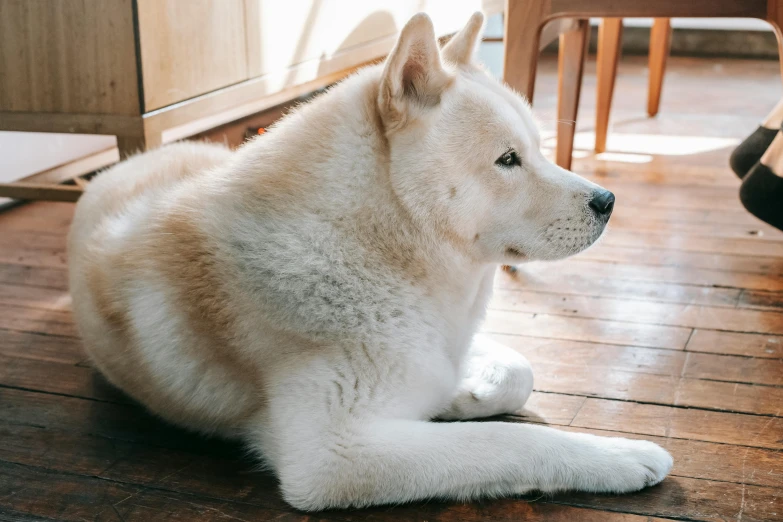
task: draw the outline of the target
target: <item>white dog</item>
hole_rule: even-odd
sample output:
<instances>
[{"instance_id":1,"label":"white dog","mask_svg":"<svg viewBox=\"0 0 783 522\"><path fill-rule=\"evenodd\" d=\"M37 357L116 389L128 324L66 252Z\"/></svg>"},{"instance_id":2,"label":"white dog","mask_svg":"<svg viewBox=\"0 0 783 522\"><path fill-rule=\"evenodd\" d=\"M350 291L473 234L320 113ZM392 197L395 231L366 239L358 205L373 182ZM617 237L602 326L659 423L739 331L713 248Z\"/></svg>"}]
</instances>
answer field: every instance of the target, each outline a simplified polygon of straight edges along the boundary
<instances>
[{"instance_id":1,"label":"white dog","mask_svg":"<svg viewBox=\"0 0 783 522\"><path fill-rule=\"evenodd\" d=\"M96 178L79 203L69 241L70 279L75 314L89 354L108 379L163 418L190 429L244 439L278 475L286 501L303 510L402 502L435 497L462 500L539 491L631 492L662 481L673 463L669 454L654 443L565 432L537 425L500 422L431 422L433 418L466 419L519 411L532 391L532 368L520 354L476 334L492 291L494 274L501 263L564 258L588 247L601 235L615 201L610 192L548 162L539 151L540 139L525 101L482 71L473 59L484 18L478 13L441 51L429 18L421 13L410 20L385 64L365 69L285 118L269 132L234 152L209 144L177 144L136 156Z\"/></svg>"}]
</instances>

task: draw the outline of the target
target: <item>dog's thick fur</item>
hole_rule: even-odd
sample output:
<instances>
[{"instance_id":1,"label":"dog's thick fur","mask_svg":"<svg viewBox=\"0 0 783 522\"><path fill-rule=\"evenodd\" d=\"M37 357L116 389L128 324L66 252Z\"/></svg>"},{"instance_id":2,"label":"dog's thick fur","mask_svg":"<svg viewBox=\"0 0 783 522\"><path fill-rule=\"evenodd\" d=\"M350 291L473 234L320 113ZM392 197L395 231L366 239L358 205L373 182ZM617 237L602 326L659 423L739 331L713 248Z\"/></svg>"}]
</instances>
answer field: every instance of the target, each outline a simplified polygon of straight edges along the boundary
<instances>
[{"instance_id":1,"label":"dog's thick fur","mask_svg":"<svg viewBox=\"0 0 783 522\"><path fill-rule=\"evenodd\" d=\"M539 136L526 104L472 62L484 18L478 13L441 51L428 16L418 14L407 24L385 65L367 68L285 118L269 132L234 152L211 144L177 144L133 157L96 178L79 203L69 241L70 281L76 318L92 361L108 379L163 418L187 428L244 439L279 476L286 501L303 510L402 502L433 497L460 499L570 489L604 492L634 491L662 480L673 464L667 452L650 442L577 434L534 425L496 422L430 422L433 418L464 419L520 410L532 390L532 369L521 355L478 335L498 264L562 258L587 248L601 235L607 219L587 206L597 186L546 161L539 151ZM521 162L503 166L495 161L512 149Z\"/></svg>"}]
</instances>

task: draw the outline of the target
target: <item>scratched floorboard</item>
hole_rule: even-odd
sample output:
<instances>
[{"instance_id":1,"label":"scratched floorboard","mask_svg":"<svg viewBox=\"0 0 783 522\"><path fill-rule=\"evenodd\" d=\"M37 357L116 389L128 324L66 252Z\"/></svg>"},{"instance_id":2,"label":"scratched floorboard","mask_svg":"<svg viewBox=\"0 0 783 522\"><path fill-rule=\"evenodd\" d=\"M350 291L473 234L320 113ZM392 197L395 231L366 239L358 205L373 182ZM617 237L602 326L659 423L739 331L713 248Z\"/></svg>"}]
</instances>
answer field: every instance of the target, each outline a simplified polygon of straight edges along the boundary
<instances>
[{"instance_id":1,"label":"scratched floorboard","mask_svg":"<svg viewBox=\"0 0 783 522\"><path fill-rule=\"evenodd\" d=\"M648 522L657 520L770 521L783 519L783 234L745 214L737 199L738 182L725 166L729 151L777 101L779 82L777 63L672 58L667 75L661 114L653 121L643 117L646 83L644 62L633 58L621 64L613 113L608 156L596 157L584 150L590 146L594 89L593 68L589 63L579 123L575 169L617 193L618 204L604 242L570 261L521 267L517 275L500 274L485 330L529 357L537 373L536 390L526 409L506 419L510 422L542 422L565 430L651 439L666 447L676 459L672 476L660 485L630 496L567 494L506 499L469 504L434 502L356 511L335 511L305 516L284 504L273 475L258 471L239 445L200 437L160 423L94 373L86 359L72 321L66 281L65 240L73 209L69 204L35 203L0 213L0 521L79 520L414 520L471 521L487 520ZM551 128L555 89L554 62L545 59L537 88L537 106L546 130ZM753 86L754 97L736 96Z\"/></svg>"}]
</instances>

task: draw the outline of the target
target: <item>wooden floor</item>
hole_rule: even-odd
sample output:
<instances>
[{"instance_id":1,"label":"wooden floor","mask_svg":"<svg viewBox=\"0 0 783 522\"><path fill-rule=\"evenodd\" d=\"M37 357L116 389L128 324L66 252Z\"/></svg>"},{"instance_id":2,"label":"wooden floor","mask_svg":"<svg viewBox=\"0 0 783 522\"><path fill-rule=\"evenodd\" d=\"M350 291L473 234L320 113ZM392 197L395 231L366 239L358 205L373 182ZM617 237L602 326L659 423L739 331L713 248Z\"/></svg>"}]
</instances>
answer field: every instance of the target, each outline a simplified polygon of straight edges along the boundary
<instances>
[{"instance_id":1,"label":"wooden floor","mask_svg":"<svg viewBox=\"0 0 783 522\"><path fill-rule=\"evenodd\" d=\"M777 63L673 59L666 79L661 114L655 121L644 118L646 78L642 61L622 63L607 157L581 153L574 167L616 193L618 206L601 245L565 263L524 265L514 277L501 273L485 330L527 355L536 369L536 387L527 409L509 420L544 423L566 430L653 440L670 450L676 462L671 476L660 485L633 495L560 494L462 504L437 502L305 516L284 504L272 475L257 471L238 446L192 436L155 420L96 376L87 363L72 321L66 281L65 238L73 208L70 204L36 203L0 213L0 520L370 520L383 521L416 520L635 521L676 520L767 521L783 519L783 234L745 214L737 199L738 182L726 165L730 150L776 102L781 91ZM545 62L535 100L549 129L555 91L554 62ZM588 67L577 147L590 144L594 79Z\"/></svg>"}]
</instances>

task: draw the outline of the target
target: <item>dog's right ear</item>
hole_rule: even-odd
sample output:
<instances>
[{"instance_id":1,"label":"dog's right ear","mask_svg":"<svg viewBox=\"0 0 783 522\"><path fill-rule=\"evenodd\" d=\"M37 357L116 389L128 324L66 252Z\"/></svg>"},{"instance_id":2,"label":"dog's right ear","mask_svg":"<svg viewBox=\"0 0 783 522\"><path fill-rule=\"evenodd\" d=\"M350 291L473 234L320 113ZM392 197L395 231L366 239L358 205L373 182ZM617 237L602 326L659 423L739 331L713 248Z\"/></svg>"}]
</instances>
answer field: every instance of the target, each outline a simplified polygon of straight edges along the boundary
<instances>
[{"instance_id":1,"label":"dog's right ear","mask_svg":"<svg viewBox=\"0 0 783 522\"><path fill-rule=\"evenodd\" d=\"M476 12L471 17L465 27L452 37L442 49L442 55L445 60L460 65L464 65L472 63L481 40L480 36L483 32L484 16L481 12Z\"/></svg>"},{"instance_id":2,"label":"dog's right ear","mask_svg":"<svg viewBox=\"0 0 783 522\"><path fill-rule=\"evenodd\" d=\"M378 104L381 117L387 130L399 129L416 116L416 112L426 107L430 107L439 103L441 94L448 86L452 80L451 76L445 71L441 62L439 48L431 19L423 12L412 17L402 30L395 46L386 60L379 87Z\"/></svg>"}]
</instances>

